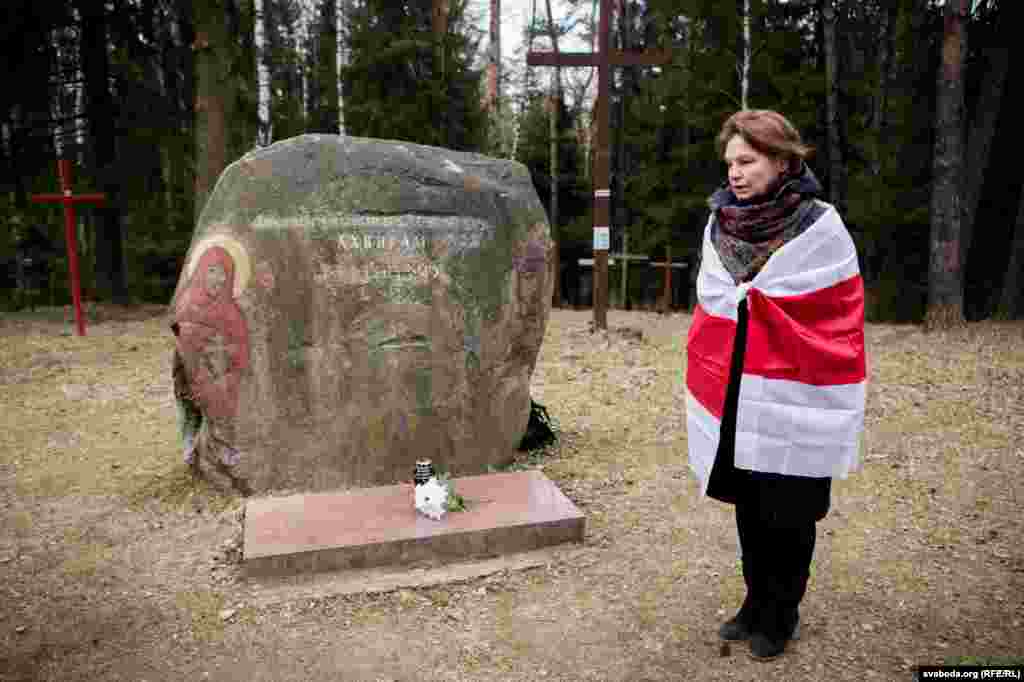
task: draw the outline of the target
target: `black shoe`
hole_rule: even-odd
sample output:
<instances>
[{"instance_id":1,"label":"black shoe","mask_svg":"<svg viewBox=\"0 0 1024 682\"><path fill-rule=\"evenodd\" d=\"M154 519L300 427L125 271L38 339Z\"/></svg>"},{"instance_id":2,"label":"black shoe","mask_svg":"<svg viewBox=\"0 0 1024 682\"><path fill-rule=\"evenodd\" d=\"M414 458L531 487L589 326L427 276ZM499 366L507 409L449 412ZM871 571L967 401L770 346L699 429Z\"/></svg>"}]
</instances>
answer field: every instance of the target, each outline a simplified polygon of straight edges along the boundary
<instances>
[{"instance_id":1,"label":"black shoe","mask_svg":"<svg viewBox=\"0 0 1024 682\"><path fill-rule=\"evenodd\" d=\"M751 635L750 624L741 612L741 613L723 624L719 630L719 635L721 639L732 641L744 641L750 639Z\"/></svg>"},{"instance_id":2,"label":"black shoe","mask_svg":"<svg viewBox=\"0 0 1024 682\"><path fill-rule=\"evenodd\" d=\"M798 640L800 637L800 628L799 617L795 616L795 621L788 637L778 638L773 637L760 632L751 633L750 640L750 647L752 656L759 660L768 660L776 657L782 654L785 650L787 641L792 640Z\"/></svg>"},{"instance_id":3,"label":"black shoe","mask_svg":"<svg viewBox=\"0 0 1024 682\"><path fill-rule=\"evenodd\" d=\"M782 654L785 650L787 639L774 639L762 633L758 632L751 635L750 642L750 650L753 657L758 660L768 660L776 657Z\"/></svg>"}]
</instances>

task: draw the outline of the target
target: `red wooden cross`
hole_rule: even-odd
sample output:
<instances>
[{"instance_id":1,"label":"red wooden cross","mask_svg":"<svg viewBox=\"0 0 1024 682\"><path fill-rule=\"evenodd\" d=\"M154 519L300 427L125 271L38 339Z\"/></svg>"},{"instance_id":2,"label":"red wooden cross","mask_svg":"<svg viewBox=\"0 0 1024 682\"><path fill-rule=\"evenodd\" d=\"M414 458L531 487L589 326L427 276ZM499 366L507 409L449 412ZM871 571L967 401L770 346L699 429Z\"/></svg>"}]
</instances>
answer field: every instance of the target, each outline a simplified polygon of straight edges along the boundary
<instances>
[{"instance_id":1,"label":"red wooden cross","mask_svg":"<svg viewBox=\"0 0 1024 682\"><path fill-rule=\"evenodd\" d=\"M608 243L606 238L609 224L609 205L610 201L609 178L609 163L610 157L608 140L609 118L608 96L611 67L616 66L663 64L670 61L671 54L669 50L624 51L609 49L609 31L611 8L611 0L600 0L600 11L597 52L527 52L527 65L550 66L596 66L598 70L598 89L594 115L597 124L593 178L593 226L595 233L594 266L595 290L594 322L596 328L605 329L608 291Z\"/></svg>"},{"instance_id":2,"label":"red wooden cross","mask_svg":"<svg viewBox=\"0 0 1024 682\"><path fill-rule=\"evenodd\" d=\"M69 262L69 272L76 319L78 336L85 336L85 322L82 314L80 278L76 244L75 219L75 203L91 203L103 206L107 195L99 193L72 195L72 166L70 160L60 159L57 162L62 194L40 194L32 195L31 200L37 203L63 203L65 218L65 233Z\"/></svg>"}]
</instances>

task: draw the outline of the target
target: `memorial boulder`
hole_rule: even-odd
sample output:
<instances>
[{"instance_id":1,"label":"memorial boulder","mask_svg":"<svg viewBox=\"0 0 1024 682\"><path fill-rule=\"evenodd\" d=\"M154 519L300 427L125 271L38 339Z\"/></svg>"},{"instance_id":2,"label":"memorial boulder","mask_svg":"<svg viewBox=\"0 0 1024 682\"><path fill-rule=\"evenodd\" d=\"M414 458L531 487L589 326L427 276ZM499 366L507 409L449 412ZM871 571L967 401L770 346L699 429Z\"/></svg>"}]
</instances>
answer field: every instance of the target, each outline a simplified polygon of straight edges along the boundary
<instances>
[{"instance_id":1,"label":"memorial boulder","mask_svg":"<svg viewBox=\"0 0 1024 682\"><path fill-rule=\"evenodd\" d=\"M458 475L480 473L510 460L527 426L530 409L529 385L549 313L553 281L549 268L550 238L545 214L523 164L409 143L326 135L304 135L251 152L224 171L201 214L171 305L171 327L175 336L173 374L186 460L203 473L245 492L308 491L381 484L410 479L416 459L432 458L439 469Z\"/></svg>"}]
</instances>

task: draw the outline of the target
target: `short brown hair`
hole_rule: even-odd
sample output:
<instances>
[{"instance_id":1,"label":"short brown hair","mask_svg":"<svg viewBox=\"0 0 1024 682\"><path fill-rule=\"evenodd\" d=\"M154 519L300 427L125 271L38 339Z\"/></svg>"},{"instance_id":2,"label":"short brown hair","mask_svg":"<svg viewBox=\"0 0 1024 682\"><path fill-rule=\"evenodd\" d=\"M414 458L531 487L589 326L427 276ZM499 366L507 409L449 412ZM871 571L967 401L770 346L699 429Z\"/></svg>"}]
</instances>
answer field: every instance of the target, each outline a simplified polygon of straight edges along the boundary
<instances>
[{"instance_id":1,"label":"short brown hair","mask_svg":"<svg viewBox=\"0 0 1024 682\"><path fill-rule=\"evenodd\" d=\"M716 140L719 156L723 159L728 142L737 134L757 151L770 157L787 161L791 171L796 171L802 162L814 152L813 148L803 143L799 133L789 120L779 113L771 110L741 110L730 116L723 126Z\"/></svg>"}]
</instances>

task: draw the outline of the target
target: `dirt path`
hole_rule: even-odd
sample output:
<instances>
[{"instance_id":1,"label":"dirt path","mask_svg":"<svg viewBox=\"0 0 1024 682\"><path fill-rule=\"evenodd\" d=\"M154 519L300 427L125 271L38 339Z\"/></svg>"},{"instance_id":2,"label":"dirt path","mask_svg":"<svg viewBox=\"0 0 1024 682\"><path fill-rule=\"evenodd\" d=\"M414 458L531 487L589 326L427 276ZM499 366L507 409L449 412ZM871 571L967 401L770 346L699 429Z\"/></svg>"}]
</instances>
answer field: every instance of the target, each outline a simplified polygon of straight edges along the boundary
<instances>
[{"instance_id":1,"label":"dirt path","mask_svg":"<svg viewBox=\"0 0 1024 682\"><path fill-rule=\"evenodd\" d=\"M801 638L777 662L755 662L740 645L724 657L714 631L738 606L742 593L731 508L699 497L686 466L682 350L690 317L610 311L610 334L589 334L590 312L554 311L534 380L534 395L560 423L562 442L537 463L588 514L586 543L497 563L418 575L332 576L289 583L254 583L238 575L241 503L190 481L178 451L169 366L171 339L159 310L101 309L84 340L67 334L72 326L52 310L0 322L0 680L108 681L217 680L909 680L912 665L983 657L1024 659L1024 552L1021 548L1024 492L1024 324L981 324L951 335L925 336L913 327L868 325L871 369L865 470L835 486L832 512L821 525Z\"/></svg>"}]
</instances>

